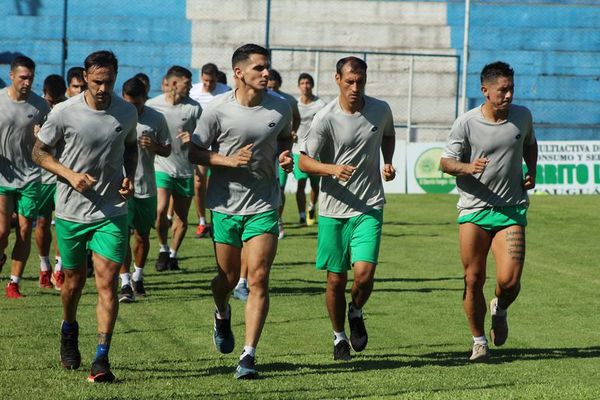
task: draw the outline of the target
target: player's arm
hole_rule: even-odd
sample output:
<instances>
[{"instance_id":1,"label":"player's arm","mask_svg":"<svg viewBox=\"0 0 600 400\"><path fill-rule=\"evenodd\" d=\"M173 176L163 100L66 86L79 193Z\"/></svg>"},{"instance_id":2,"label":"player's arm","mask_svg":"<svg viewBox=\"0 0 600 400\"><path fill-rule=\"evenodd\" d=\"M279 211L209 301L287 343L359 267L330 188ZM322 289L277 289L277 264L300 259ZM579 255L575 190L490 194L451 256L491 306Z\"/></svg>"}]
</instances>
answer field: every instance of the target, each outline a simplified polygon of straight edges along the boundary
<instances>
[{"instance_id":1,"label":"player's arm","mask_svg":"<svg viewBox=\"0 0 600 400\"><path fill-rule=\"evenodd\" d=\"M132 142L125 142L124 157L124 168L126 176L132 183L134 179L137 166L138 154L138 146L136 141Z\"/></svg>"},{"instance_id":2,"label":"player's arm","mask_svg":"<svg viewBox=\"0 0 600 400\"><path fill-rule=\"evenodd\" d=\"M78 173L68 168L58 161L52 154L53 148L37 138L32 151L32 160L42 168L67 181L73 188L79 192L84 192L93 187L97 180L89 174L83 173Z\"/></svg>"},{"instance_id":3,"label":"player's arm","mask_svg":"<svg viewBox=\"0 0 600 400\"><path fill-rule=\"evenodd\" d=\"M442 157L440 161L440 168L443 172L454 176L471 175L482 173L487 165L489 160L486 158L476 158L473 162L469 163L465 163L455 159L451 158L446 158Z\"/></svg>"},{"instance_id":4,"label":"player's arm","mask_svg":"<svg viewBox=\"0 0 600 400\"><path fill-rule=\"evenodd\" d=\"M536 172L538 156L538 151L537 140L532 144L525 144L523 148L523 158L525 163L527 167L527 172L526 172L523 185L526 190L533 189L535 186Z\"/></svg>"},{"instance_id":5,"label":"player's arm","mask_svg":"<svg viewBox=\"0 0 600 400\"><path fill-rule=\"evenodd\" d=\"M300 152L298 163L299 170L311 175L326 176L331 176L345 182L349 180L353 173L356 167L349 165L340 165L323 163L309 156L305 152Z\"/></svg>"},{"instance_id":6,"label":"player's arm","mask_svg":"<svg viewBox=\"0 0 600 400\"><path fill-rule=\"evenodd\" d=\"M301 122L301 118L297 104L295 104L291 107L292 111L292 134L294 138L295 138Z\"/></svg>"},{"instance_id":7,"label":"player's arm","mask_svg":"<svg viewBox=\"0 0 600 400\"><path fill-rule=\"evenodd\" d=\"M390 109L388 113L388 118L384 133L382 137L381 147L381 151L384 162L384 165L382 171L382 176L385 181L390 181L394 179L396 175L396 171L392 164L395 147L396 140L395 139L395 131L393 123L393 117Z\"/></svg>"},{"instance_id":8,"label":"player's arm","mask_svg":"<svg viewBox=\"0 0 600 400\"><path fill-rule=\"evenodd\" d=\"M168 157L171 152L171 144L161 144L156 142L150 137L146 135L142 135L138 140L138 144L139 148L145 149L149 150L157 155L164 157Z\"/></svg>"},{"instance_id":9,"label":"player's arm","mask_svg":"<svg viewBox=\"0 0 600 400\"><path fill-rule=\"evenodd\" d=\"M228 156L201 147L192 141L188 154L188 159L190 163L195 164L213 167L222 167L239 168L248 165L252 157L252 148L253 144L249 144L243 147L232 155Z\"/></svg>"},{"instance_id":10,"label":"player's arm","mask_svg":"<svg viewBox=\"0 0 600 400\"><path fill-rule=\"evenodd\" d=\"M448 141L442 155L440 162L440 170L445 173L455 176L474 175L482 173L490 160L484 157L474 159L471 163L462 162L463 155L468 144L466 137L466 131L463 121L459 119L454 123L450 132Z\"/></svg>"}]
</instances>

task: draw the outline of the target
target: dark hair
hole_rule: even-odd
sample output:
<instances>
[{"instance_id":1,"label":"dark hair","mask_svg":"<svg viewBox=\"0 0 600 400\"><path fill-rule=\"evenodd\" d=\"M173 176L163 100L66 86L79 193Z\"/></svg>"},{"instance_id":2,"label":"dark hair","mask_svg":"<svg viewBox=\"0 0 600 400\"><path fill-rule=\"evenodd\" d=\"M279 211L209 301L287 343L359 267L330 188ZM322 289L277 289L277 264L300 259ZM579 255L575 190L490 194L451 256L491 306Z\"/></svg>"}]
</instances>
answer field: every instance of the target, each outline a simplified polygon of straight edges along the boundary
<instances>
[{"instance_id":1,"label":"dark hair","mask_svg":"<svg viewBox=\"0 0 600 400\"><path fill-rule=\"evenodd\" d=\"M304 79L306 79L310 82L311 86L314 86L314 80L312 76L309 74L304 72L300 74L298 78L298 84L300 84L300 81Z\"/></svg>"},{"instance_id":2,"label":"dark hair","mask_svg":"<svg viewBox=\"0 0 600 400\"><path fill-rule=\"evenodd\" d=\"M275 81L280 85L282 85L282 80L281 76L278 71L274 70L275 69L270 69L269 71L269 75L268 80L271 81Z\"/></svg>"},{"instance_id":3,"label":"dark hair","mask_svg":"<svg viewBox=\"0 0 600 400\"><path fill-rule=\"evenodd\" d=\"M67 81L69 85L74 78L75 78L81 81L84 81L83 74L84 68L80 67L71 67L67 72Z\"/></svg>"},{"instance_id":4,"label":"dark hair","mask_svg":"<svg viewBox=\"0 0 600 400\"><path fill-rule=\"evenodd\" d=\"M201 69L201 74L205 74L207 75L214 76L216 75L218 71L218 67L213 63L208 63L204 65L203 65Z\"/></svg>"},{"instance_id":5,"label":"dark hair","mask_svg":"<svg viewBox=\"0 0 600 400\"><path fill-rule=\"evenodd\" d=\"M485 82L495 82L497 78L501 77L514 78L514 70L506 63L501 61L497 61L492 63L485 65L481 72L480 79L482 85Z\"/></svg>"},{"instance_id":6,"label":"dark hair","mask_svg":"<svg viewBox=\"0 0 600 400\"><path fill-rule=\"evenodd\" d=\"M190 79L192 78L192 75L191 71L184 67L176 65L172 65L169 69L166 74L165 78L168 79L174 76L179 78L184 77Z\"/></svg>"},{"instance_id":7,"label":"dark hair","mask_svg":"<svg viewBox=\"0 0 600 400\"><path fill-rule=\"evenodd\" d=\"M133 78L139 79L144 85L146 88L146 93L148 93L150 89L150 80L148 76L144 73L140 72L141 73L137 73Z\"/></svg>"},{"instance_id":8,"label":"dark hair","mask_svg":"<svg viewBox=\"0 0 600 400\"><path fill-rule=\"evenodd\" d=\"M13 71L17 68L20 67L24 67L30 70L35 70L35 63L32 59L28 57L23 55L19 55L14 58L11 62L10 66L10 70Z\"/></svg>"},{"instance_id":9,"label":"dark hair","mask_svg":"<svg viewBox=\"0 0 600 400\"><path fill-rule=\"evenodd\" d=\"M336 71L338 75L342 76L342 70L345 65L349 65L350 71L355 72L360 71L366 73L367 71L367 65L365 61L361 59L354 56L351 56L340 59L337 63L336 66Z\"/></svg>"},{"instance_id":10,"label":"dark hair","mask_svg":"<svg viewBox=\"0 0 600 400\"><path fill-rule=\"evenodd\" d=\"M53 74L46 77L43 84L43 91L45 94L49 94L52 98L56 99L61 97L65 95L66 89L66 85L64 80L61 75Z\"/></svg>"},{"instance_id":11,"label":"dark hair","mask_svg":"<svg viewBox=\"0 0 600 400\"><path fill-rule=\"evenodd\" d=\"M124 82L122 89L122 93L129 96L134 97L146 97L147 95L146 86L142 80L136 77L133 77Z\"/></svg>"},{"instance_id":12,"label":"dark hair","mask_svg":"<svg viewBox=\"0 0 600 400\"><path fill-rule=\"evenodd\" d=\"M85 71L88 72L93 68L107 68L112 67L116 75L118 68L118 62L116 57L114 53L110 51L106 50L102 50L91 53L87 56L84 62Z\"/></svg>"},{"instance_id":13,"label":"dark hair","mask_svg":"<svg viewBox=\"0 0 600 400\"><path fill-rule=\"evenodd\" d=\"M217 82L227 85L227 78L226 74L222 71L219 70L216 72Z\"/></svg>"},{"instance_id":14,"label":"dark hair","mask_svg":"<svg viewBox=\"0 0 600 400\"><path fill-rule=\"evenodd\" d=\"M249 59L252 54L259 54L264 56L270 58L269 51L263 47L255 44L245 44L234 51L232 58L232 67L234 67L241 62Z\"/></svg>"}]
</instances>

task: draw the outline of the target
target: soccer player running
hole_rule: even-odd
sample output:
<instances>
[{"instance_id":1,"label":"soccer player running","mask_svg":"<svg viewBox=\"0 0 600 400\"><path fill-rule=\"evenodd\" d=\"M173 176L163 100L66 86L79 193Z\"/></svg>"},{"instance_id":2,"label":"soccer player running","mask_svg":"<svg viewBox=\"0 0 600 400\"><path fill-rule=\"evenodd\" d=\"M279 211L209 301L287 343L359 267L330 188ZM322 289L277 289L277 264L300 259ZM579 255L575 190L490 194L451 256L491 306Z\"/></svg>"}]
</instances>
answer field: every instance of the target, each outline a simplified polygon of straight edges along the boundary
<instances>
[{"instance_id":1,"label":"soccer player running","mask_svg":"<svg viewBox=\"0 0 600 400\"><path fill-rule=\"evenodd\" d=\"M96 353L88 380L92 382L113 382L115 377L110 368L108 355L118 310L117 281L119 269L124 257L128 238L126 197L132 195L137 156L136 127L137 117L136 108L112 93L117 73L117 60L113 53L106 51L97 51L86 57L84 77L88 85L87 90L58 105L53 109L38 135L33 151L34 161L58 177L56 192L56 229L65 278L61 292L63 315L61 330L60 358L64 368L77 369L81 362L78 341L77 309L86 280L86 246L92 251L98 300L96 311L98 334ZM65 146L58 160L52 155L57 146Z\"/></svg>"},{"instance_id":2,"label":"soccer player running","mask_svg":"<svg viewBox=\"0 0 600 400\"><path fill-rule=\"evenodd\" d=\"M278 71L271 69L269 73L268 89L273 93L287 101L292 111L292 133L294 140L301 120L298 108L298 101L291 95L280 90L282 83L282 78ZM285 202L285 194L284 192L288 174L280 167L278 172L279 176L279 181L282 201L279 210L279 226L278 224L279 231L278 238L282 240L285 236L284 224L282 218Z\"/></svg>"},{"instance_id":3,"label":"soccer player running","mask_svg":"<svg viewBox=\"0 0 600 400\"><path fill-rule=\"evenodd\" d=\"M455 176L459 194L458 211L460 253L464 269L465 287L463 297L464 308L473 338L471 361L484 361L490 354L484 327L486 304L483 291L486 278L486 259L491 248L496 262L496 281L495 296L490 303L491 319L491 339L496 346L504 345L508 335L507 309L515 300L520 290L520 282L525 256L525 231L528 202L527 190L534 188L538 150L532 123L532 115L527 108L512 104L514 93L514 70L505 62L495 62L485 66L481 73L481 90L485 99L484 104L473 109L460 116L453 125L440 164L442 171ZM523 178L522 161L526 163L527 171Z\"/></svg>"},{"instance_id":4,"label":"soccer player running","mask_svg":"<svg viewBox=\"0 0 600 400\"><path fill-rule=\"evenodd\" d=\"M314 80L310 74L306 73L301 73L298 78L298 85L301 95L298 102L298 108L300 116L300 125L297 132L297 137L293 148L294 166L294 176L298 183L296 195L296 200L299 212L299 219L301 224L314 225L315 221L315 208L318 197L320 177L309 175L301 171L298 167L298 143L304 142L313 119L317 112L327 105L323 100L313 94ZM308 207L306 207L306 195L305 191L307 179L309 180L311 188L310 199Z\"/></svg>"},{"instance_id":5,"label":"soccer player running","mask_svg":"<svg viewBox=\"0 0 600 400\"><path fill-rule=\"evenodd\" d=\"M62 268L60 254L55 240L54 245L56 250L55 269L53 273L49 258L50 250L53 239L51 231L52 219L52 214L55 208L56 176L42 168L41 175L40 195L38 201L38 215L35 230L35 238L40 260L40 271L39 284L40 288L56 289L60 290L64 281L64 275ZM44 81L43 90L45 99L50 107L52 108L59 103L66 100L65 94L66 86L64 79L59 75L49 75ZM35 128L38 132L40 128Z\"/></svg>"},{"instance_id":6,"label":"soccer player running","mask_svg":"<svg viewBox=\"0 0 600 400\"><path fill-rule=\"evenodd\" d=\"M37 218L40 183L40 169L32 160L31 151L35 140L34 129L42 125L50 109L45 100L31 91L35 73L35 62L26 56L17 56L11 63L9 75L11 84L0 91L0 272L8 258L5 253L11 228L13 213L17 214L16 236L11 255L12 260L10 278L6 288L6 298L18 299L24 296L20 293L19 285L30 251L33 220Z\"/></svg>"},{"instance_id":7,"label":"soccer player running","mask_svg":"<svg viewBox=\"0 0 600 400\"><path fill-rule=\"evenodd\" d=\"M218 273L212 282L212 290L216 308L214 319L214 343L220 353L231 353L234 349L234 338L231 329L231 308L228 303L230 294L239 279L242 245L247 251L248 279L251 288L245 311L245 343L235 375L239 379L252 379L258 376L255 366L255 352L269 308L268 280L270 269L276 253L278 228L278 208L280 204L280 194L277 182L275 159L287 172L291 171L293 163L290 153L292 139L290 130L291 114L289 106L284 100L265 91L268 79L269 53L262 47L252 44L246 44L235 51L232 57L232 64L238 88L220 96L207 107L193 135L189 156L192 163L210 166L212 172L207 193L207 206L212 212L216 261L218 265Z\"/></svg>"},{"instance_id":8,"label":"soccer player running","mask_svg":"<svg viewBox=\"0 0 600 400\"><path fill-rule=\"evenodd\" d=\"M212 63L207 63L201 67L201 82L193 85L190 91L190 97L198 102L203 109L217 96L231 90L231 87L217 81L217 75L218 69L216 65ZM209 176L209 167L198 165L195 171L194 189L195 193L195 203L197 215L199 220L195 233L196 238L203 238L210 237L211 233L211 228L206 221L206 193L207 183Z\"/></svg>"},{"instance_id":9,"label":"soccer player running","mask_svg":"<svg viewBox=\"0 0 600 400\"><path fill-rule=\"evenodd\" d=\"M180 66L172 66L167 72L165 79L164 93L147 101L147 105L164 115L169 129L172 153L167 157L159 156L155 158L155 164L157 187L157 215L156 226L160 247L158 258L156 264L156 271L179 270L177 252L185 236L188 226L188 213L194 193L194 166L188 161L188 151L191 134L195 129L202 110L201 106L196 101L189 98L192 74L188 69ZM171 247L167 244L169 225L167 215L171 196L173 200L173 211L177 218L173 218L172 228L173 232Z\"/></svg>"},{"instance_id":10,"label":"soccer player running","mask_svg":"<svg viewBox=\"0 0 600 400\"><path fill-rule=\"evenodd\" d=\"M319 213L316 269L327 271L326 303L334 334L333 360L350 361L350 345L357 353L365 349L368 339L362 311L373 289L375 271L378 260L383 216L384 197L382 177L386 182L395 178L395 170L392 164L395 142L395 133L392 113L387 102L364 95L367 78L367 64L357 57L345 57L337 62L335 79L339 89L339 96L316 114L307 137L300 145L301 154L299 158L300 169L309 174L322 176ZM354 281L347 313L350 330L350 344L345 332L346 301L345 292L348 276L348 271L352 266L354 270ZM380 150L385 164L380 172Z\"/></svg>"},{"instance_id":11,"label":"soccer player running","mask_svg":"<svg viewBox=\"0 0 600 400\"><path fill-rule=\"evenodd\" d=\"M138 162L136 170L134 186L135 190L134 196L128 200L128 226L133 229L134 244L132 257L130 245L128 247L125 260L120 270L121 286L119 297L119 302L128 303L135 301L136 296L142 297L146 295L143 279L143 271L147 258L150 246L150 232L156 221L157 199L157 193L154 164L155 155L168 157L171 150L169 130L164 115L144 105L147 99L146 84L140 79L135 77L128 80L123 84L122 91L123 99L135 106L138 116L137 130L138 154ZM134 269L133 276L130 275L130 266L133 257Z\"/></svg>"}]
</instances>

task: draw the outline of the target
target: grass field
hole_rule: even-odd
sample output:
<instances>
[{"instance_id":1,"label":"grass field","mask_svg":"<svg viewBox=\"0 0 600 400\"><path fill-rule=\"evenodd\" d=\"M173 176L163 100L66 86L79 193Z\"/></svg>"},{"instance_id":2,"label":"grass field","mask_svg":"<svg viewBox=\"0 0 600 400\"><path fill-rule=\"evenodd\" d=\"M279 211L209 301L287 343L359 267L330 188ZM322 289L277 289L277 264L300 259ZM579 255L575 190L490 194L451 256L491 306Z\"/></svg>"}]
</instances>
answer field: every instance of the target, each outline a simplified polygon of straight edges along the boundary
<instances>
[{"instance_id":1,"label":"grass field","mask_svg":"<svg viewBox=\"0 0 600 400\"><path fill-rule=\"evenodd\" d=\"M316 227L302 228L287 224L287 238L281 241L271 276L271 311L256 355L261 381L235 381L232 376L243 343L243 303L232 299L233 327L237 341L234 354L218 355L212 343L212 300L208 285L216 269L210 241L193 239L191 230L180 252L183 272L156 274L153 266L157 248L154 240L146 276L148 298L121 307L111 350L111 361L119 382L113 385L95 385L85 382L95 349L95 290L90 279L79 306L80 340L84 366L77 371L65 371L59 366L58 355L61 308L58 291L42 291L37 287L38 257L33 249L21 291L28 296L19 301L0 298L0 399L272 399L393 398L422 399L600 399L600 335L598 257L599 196L560 197L534 196L529 215L527 259L521 295L510 311L511 332L507 344L499 349L493 348L493 357L488 364L471 365L465 362L470 348L470 336L461 306L462 274L458 253L455 196L434 196L390 195L386 208L381 253L373 296L364 311L370 338L368 348L346 364L332 361L332 335L324 304L324 274L314 270ZM287 221L296 221L293 198L288 198ZM494 266L491 258L487 277L494 278ZM485 291L489 300L494 288L489 281ZM6 267L1 282L6 285Z\"/></svg>"}]
</instances>

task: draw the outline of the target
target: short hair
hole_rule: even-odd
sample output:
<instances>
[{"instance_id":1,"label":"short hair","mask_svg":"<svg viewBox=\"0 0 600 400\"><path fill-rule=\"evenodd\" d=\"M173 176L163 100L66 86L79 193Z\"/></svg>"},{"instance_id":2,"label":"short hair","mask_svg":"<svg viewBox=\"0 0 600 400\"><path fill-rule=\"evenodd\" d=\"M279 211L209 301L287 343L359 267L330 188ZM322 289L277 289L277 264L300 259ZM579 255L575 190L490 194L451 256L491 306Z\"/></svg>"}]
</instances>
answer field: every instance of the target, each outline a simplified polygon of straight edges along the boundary
<instances>
[{"instance_id":1,"label":"short hair","mask_svg":"<svg viewBox=\"0 0 600 400\"><path fill-rule=\"evenodd\" d=\"M67 82L69 85L74 78L75 78L81 81L84 81L83 74L84 68L82 67L71 67L67 72Z\"/></svg>"},{"instance_id":2,"label":"short hair","mask_svg":"<svg viewBox=\"0 0 600 400\"><path fill-rule=\"evenodd\" d=\"M223 71L219 70L216 72L217 82L227 85L227 77L225 73Z\"/></svg>"},{"instance_id":3,"label":"short hair","mask_svg":"<svg viewBox=\"0 0 600 400\"><path fill-rule=\"evenodd\" d=\"M482 85L486 82L494 82L500 77L514 78L514 70L506 63L501 61L498 61L485 65L481 72L480 79Z\"/></svg>"},{"instance_id":4,"label":"short hair","mask_svg":"<svg viewBox=\"0 0 600 400\"><path fill-rule=\"evenodd\" d=\"M150 78L144 73L141 72L134 75L133 78L139 79L146 87L147 91L149 90L150 86Z\"/></svg>"},{"instance_id":5,"label":"short hair","mask_svg":"<svg viewBox=\"0 0 600 400\"><path fill-rule=\"evenodd\" d=\"M281 76L278 71L274 70L275 69L270 69L269 71L269 75L268 80L271 81L275 81L280 85L282 85L282 80Z\"/></svg>"},{"instance_id":6,"label":"short hair","mask_svg":"<svg viewBox=\"0 0 600 400\"><path fill-rule=\"evenodd\" d=\"M56 99L61 97L65 95L66 89L66 85L65 81L61 75L53 74L46 77L43 83L43 92L51 96Z\"/></svg>"},{"instance_id":7,"label":"short hair","mask_svg":"<svg viewBox=\"0 0 600 400\"><path fill-rule=\"evenodd\" d=\"M336 73L341 76L342 74L342 70L344 66L349 65L350 71L355 72L360 71L366 73L367 71L367 65L365 61L357 57L353 56L349 56L341 59L336 63Z\"/></svg>"},{"instance_id":8,"label":"short hair","mask_svg":"<svg viewBox=\"0 0 600 400\"><path fill-rule=\"evenodd\" d=\"M134 97L146 97L147 93L146 86L142 80L137 77L133 77L124 82L122 89L122 93L129 96Z\"/></svg>"},{"instance_id":9,"label":"short hair","mask_svg":"<svg viewBox=\"0 0 600 400\"><path fill-rule=\"evenodd\" d=\"M232 67L234 67L240 63L240 62L248 60L252 54L259 54L264 56L270 58L269 51L265 48L261 46L254 44L245 44L234 51L232 58Z\"/></svg>"},{"instance_id":10,"label":"short hair","mask_svg":"<svg viewBox=\"0 0 600 400\"><path fill-rule=\"evenodd\" d=\"M170 67L165 76L166 80L172 77L180 77L178 78L184 77L190 79L192 79L192 75L191 71L184 67L178 65L174 65Z\"/></svg>"},{"instance_id":11,"label":"short hair","mask_svg":"<svg viewBox=\"0 0 600 400\"><path fill-rule=\"evenodd\" d=\"M218 67L213 63L206 63L208 64L204 64L201 69L201 74L204 74L214 76L216 75L218 71Z\"/></svg>"},{"instance_id":12,"label":"short hair","mask_svg":"<svg viewBox=\"0 0 600 400\"><path fill-rule=\"evenodd\" d=\"M304 79L306 79L310 82L311 86L314 86L314 80L312 76L309 74L304 72L300 74L298 78L298 84L300 84L300 81Z\"/></svg>"},{"instance_id":13,"label":"short hair","mask_svg":"<svg viewBox=\"0 0 600 400\"><path fill-rule=\"evenodd\" d=\"M35 62L30 58L26 56L22 55L19 55L12 59L10 66L10 70L13 71L17 68L20 67L24 67L30 70L35 70Z\"/></svg>"},{"instance_id":14,"label":"short hair","mask_svg":"<svg viewBox=\"0 0 600 400\"><path fill-rule=\"evenodd\" d=\"M88 72L93 68L107 68L112 67L116 74L118 70L118 61L115 55L112 51L104 50L100 50L92 53L88 55L84 61L84 67L86 72Z\"/></svg>"}]
</instances>

